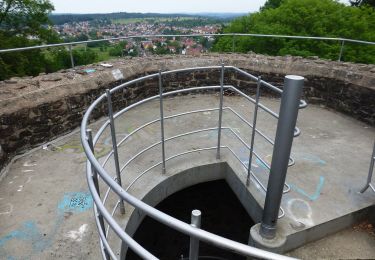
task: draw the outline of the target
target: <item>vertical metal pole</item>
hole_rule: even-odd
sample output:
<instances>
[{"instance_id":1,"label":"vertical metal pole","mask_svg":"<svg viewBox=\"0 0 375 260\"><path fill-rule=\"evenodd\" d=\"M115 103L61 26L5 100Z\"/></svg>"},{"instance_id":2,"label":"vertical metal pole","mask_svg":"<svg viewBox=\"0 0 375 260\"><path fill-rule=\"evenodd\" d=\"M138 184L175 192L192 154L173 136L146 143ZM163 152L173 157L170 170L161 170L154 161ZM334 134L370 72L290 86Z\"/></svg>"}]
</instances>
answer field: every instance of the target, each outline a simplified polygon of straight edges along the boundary
<instances>
[{"instance_id":1,"label":"vertical metal pole","mask_svg":"<svg viewBox=\"0 0 375 260\"><path fill-rule=\"evenodd\" d=\"M113 113L112 103L110 90L108 89L107 88L106 93L108 104L108 108L110 124L111 133L112 141L113 152L115 164L116 172L117 182L122 188L122 184L120 170L119 162L117 145L117 141ZM125 214L125 209L123 200L120 197L120 210L121 214Z\"/></svg>"},{"instance_id":2,"label":"vertical metal pole","mask_svg":"<svg viewBox=\"0 0 375 260\"><path fill-rule=\"evenodd\" d=\"M233 34L232 39L232 53L236 52L235 51L235 34Z\"/></svg>"},{"instance_id":3,"label":"vertical metal pole","mask_svg":"<svg viewBox=\"0 0 375 260\"><path fill-rule=\"evenodd\" d=\"M345 41L343 40L342 40L340 52L338 61L340 62L341 61L344 49L344 45Z\"/></svg>"},{"instance_id":4,"label":"vertical metal pole","mask_svg":"<svg viewBox=\"0 0 375 260\"><path fill-rule=\"evenodd\" d=\"M96 190L100 198L100 192L98 178L97 172L92 167L92 172L93 180ZM92 131L91 129L87 129L86 132L87 137L90 148L93 154L95 154L94 148L92 135Z\"/></svg>"},{"instance_id":5,"label":"vertical metal pole","mask_svg":"<svg viewBox=\"0 0 375 260\"><path fill-rule=\"evenodd\" d=\"M372 177L374 169L375 161L375 141L374 143L373 152L371 158L369 170L366 186L360 191L360 193L364 193L369 187L375 191L374 187L371 185Z\"/></svg>"},{"instance_id":6,"label":"vertical metal pole","mask_svg":"<svg viewBox=\"0 0 375 260\"><path fill-rule=\"evenodd\" d=\"M97 191L99 198L100 196L100 192L98 179L98 175L95 169L92 166L92 176L96 191ZM94 148L92 135L92 131L91 129L87 129L86 132L86 134L90 148L93 154L95 154ZM105 228L103 216L102 216L101 212L98 212L98 216L100 227L102 231L104 234L106 233ZM105 248L104 247L105 259L110 259L110 258L109 254Z\"/></svg>"},{"instance_id":7,"label":"vertical metal pole","mask_svg":"<svg viewBox=\"0 0 375 260\"><path fill-rule=\"evenodd\" d=\"M299 108L299 104L304 82L304 78L300 76L289 75L285 77L285 86L282 95L278 122L277 127L275 143L273 151L271 167L267 190L266 198L262 218L260 230L260 234L263 238L270 239L274 238L276 234L276 226L284 187L294 135L294 129L296 124Z\"/></svg>"},{"instance_id":8,"label":"vertical metal pole","mask_svg":"<svg viewBox=\"0 0 375 260\"><path fill-rule=\"evenodd\" d=\"M190 238L189 258L189 260L198 260L199 258L199 240L196 238L192 236ZM193 227L200 228L201 226L201 211L197 210L193 210L191 214L191 224Z\"/></svg>"},{"instance_id":9,"label":"vertical metal pole","mask_svg":"<svg viewBox=\"0 0 375 260\"><path fill-rule=\"evenodd\" d=\"M72 45L69 45L69 49L71 62L71 67L74 68L75 67L74 62L73 54L72 49Z\"/></svg>"},{"instance_id":10,"label":"vertical metal pole","mask_svg":"<svg viewBox=\"0 0 375 260\"><path fill-rule=\"evenodd\" d=\"M219 113L218 132L218 141L217 150L217 154L216 158L219 159L220 159L221 138L222 122L223 104L224 86L224 63L222 62L221 70L220 89L220 96Z\"/></svg>"},{"instance_id":11,"label":"vertical metal pole","mask_svg":"<svg viewBox=\"0 0 375 260\"><path fill-rule=\"evenodd\" d=\"M159 97L160 103L160 117L161 131L161 135L162 153L162 173L165 174L166 172L165 152L165 147L164 128L164 122L163 103L163 94L162 77L161 70L159 70L159 93L160 99Z\"/></svg>"},{"instance_id":12,"label":"vertical metal pole","mask_svg":"<svg viewBox=\"0 0 375 260\"><path fill-rule=\"evenodd\" d=\"M252 163L254 144L256 131L257 117L258 110L259 106L260 90L261 84L261 76L258 77L257 85L256 96L256 100L254 112L253 121L252 133L251 140L250 152L249 159L248 168L248 172L246 184L248 187L250 183L251 171L252 167Z\"/></svg>"}]
</instances>

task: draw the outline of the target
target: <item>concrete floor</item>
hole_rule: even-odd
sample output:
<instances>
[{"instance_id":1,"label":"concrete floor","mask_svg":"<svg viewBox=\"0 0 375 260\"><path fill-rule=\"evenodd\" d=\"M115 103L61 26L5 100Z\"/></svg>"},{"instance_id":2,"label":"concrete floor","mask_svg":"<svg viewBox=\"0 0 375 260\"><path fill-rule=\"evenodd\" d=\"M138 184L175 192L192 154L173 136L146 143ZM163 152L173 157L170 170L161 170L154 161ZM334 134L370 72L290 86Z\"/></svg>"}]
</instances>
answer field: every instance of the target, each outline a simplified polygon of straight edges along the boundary
<instances>
[{"instance_id":1,"label":"concrete floor","mask_svg":"<svg viewBox=\"0 0 375 260\"><path fill-rule=\"evenodd\" d=\"M30 152L15 161L9 168L5 177L0 183L0 259L96 259L100 258L98 247L98 236L92 214L92 199L88 191L85 176L85 157L81 148L78 132ZM318 106L312 105L300 111L298 125L302 131L302 135L294 140L293 154L296 164L288 170L287 181L292 191L284 195L282 205L287 215L279 221L291 233L310 228L374 204L375 194L369 191L362 195L356 192L365 184L375 133L374 129L356 120ZM375 258L375 237L366 230L354 230L350 228L337 234L305 246L288 254L305 259L330 258ZM217 112L213 111L167 120L165 124L167 137L196 129L217 126ZM128 113L120 118L116 126L118 139L122 138L142 124L158 117L158 102L151 102ZM214 95L173 97L165 101L165 116L191 110L217 107L218 97ZM122 164L141 149L159 140L160 132L159 125L155 124L136 134L119 151ZM177 141L172 141L166 145L167 157L189 149L207 146L215 146L217 137L215 130L194 135L194 140L189 136ZM128 166L124 174L124 183L125 187L142 171L160 161L160 148L156 148ZM226 109L223 119L223 127L230 126L248 143L251 131L235 116ZM241 97L225 97L225 106L231 107L251 121L253 106ZM215 161L214 152L202 152L197 155L190 155L167 163L167 169L176 168L180 163L191 164L201 161ZM230 132L223 130L223 145L230 145L243 162L248 160L248 150L235 140ZM276 127L276 121L264 112L259 112L258 128L273 138ZM146 183L161 181L150 173L140 178L130 189L131 193L140 197L144 195ZM257 135L255 148L264 160L271 161L272 147ZM107 131L97 145L96 153L102 160L112 147ZM253 161L254 170L266 186L267 181L264 166L258 161ZM277 112L279 103L276 99L263 98L262 102ZM117 198L111 193L108 208L112 208ZM233 156L223 150L223 159L233 160ZM258 185L252 184L259 196L264 194ZM113 166L110 162L106 169L113 174ZM99 124L95 124L91 127L96 130Z\"/></svg>"}]
</instances>

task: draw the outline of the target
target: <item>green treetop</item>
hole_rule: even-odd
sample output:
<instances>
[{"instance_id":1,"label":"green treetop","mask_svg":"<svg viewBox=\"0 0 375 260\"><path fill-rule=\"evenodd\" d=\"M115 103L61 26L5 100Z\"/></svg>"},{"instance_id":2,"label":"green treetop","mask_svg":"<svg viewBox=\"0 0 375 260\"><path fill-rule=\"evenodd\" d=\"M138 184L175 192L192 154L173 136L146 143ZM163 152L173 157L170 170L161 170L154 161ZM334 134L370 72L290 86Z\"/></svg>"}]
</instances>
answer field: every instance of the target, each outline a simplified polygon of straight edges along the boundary
<instances>
[{"instance_id":1,"label":"green treetop","mask_svg":"<svg viewBox=\"0 0 375 260\"><path fill-rule=\"evenodd\" d=\"M357 39L371 41L375 41L375 13L373 8L365 5L359 8L345 5L333 0L283 0L278 8L268 8L256 13L234 20L228 27L224 28L224 33L243 33L266 34L310 36L332 37ZM341 46L341 42L331 41L324 41L291 39L236 37L235 42L235 51L240 52L245 52L252 51L258 53L273 55L317 56L334 60L337 60ZM371 45L357 44L345 42L343 60L366 63L375 63L375 46ZM232 37L220 37L214 46L214 51L232 51Z\"/></svg>"}]
</instances>

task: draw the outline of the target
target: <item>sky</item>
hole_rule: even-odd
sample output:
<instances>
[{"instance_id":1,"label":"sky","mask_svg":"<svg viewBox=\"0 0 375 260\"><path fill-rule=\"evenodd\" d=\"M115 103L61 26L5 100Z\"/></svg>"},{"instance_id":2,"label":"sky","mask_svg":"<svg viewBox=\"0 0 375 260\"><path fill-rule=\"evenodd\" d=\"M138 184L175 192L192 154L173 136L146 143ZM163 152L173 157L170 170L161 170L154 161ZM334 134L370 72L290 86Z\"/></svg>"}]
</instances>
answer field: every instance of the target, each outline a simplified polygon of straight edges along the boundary
<instances>
[{"instance_id":1,"label":"sky","mask_svg":"<svg viewBox=\"0 0 375 260\"><path fill-rule=\"evenodd\" d=\"M258 11L260 6L264 4L266 0L145 0L141 1L127 0L49 0L54 4L55 8L54 13L99 13L122 12L140 12L144 13L148 12L161 13L186 13L209 12L224 12L245 13Z\"/></svg>"},{"instance_id":2,"label":"sky","mask_svg":"<svg viewBox=\"0 0 375 260\"><path fill-rule=\"evenodd\" d=\"M141 1L127 0L49 0L54 4L55 8L54 13L100 13L123 12L140 12L144 13L148 12L161 13L188 13L213 12L246 13L258 11L261 6L267 1L265 0L145 0ZM349 0L340 0L340 2L347 3Z\"/></svg>"}]
</instances>

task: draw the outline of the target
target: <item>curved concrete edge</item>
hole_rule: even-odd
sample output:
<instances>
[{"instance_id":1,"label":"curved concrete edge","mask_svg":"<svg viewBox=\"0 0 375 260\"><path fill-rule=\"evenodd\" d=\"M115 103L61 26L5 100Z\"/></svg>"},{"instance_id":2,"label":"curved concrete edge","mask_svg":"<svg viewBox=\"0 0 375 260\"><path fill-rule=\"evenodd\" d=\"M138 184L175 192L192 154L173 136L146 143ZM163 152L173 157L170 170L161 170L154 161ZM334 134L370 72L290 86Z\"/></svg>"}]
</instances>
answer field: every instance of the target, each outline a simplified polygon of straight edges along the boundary
<instances>
[{"instance_id":1,"label":"curved concrete edge","mask_svg":"<svg viewBox=\"0 0 375 260\"><path fill-rule=\"evenodd\" d=\"M262 209L258 203L244 184L243 179L242 181L227 162L220 162L200 166L199 166L184 170L169 177L154 187L146 194L142 200L151 206L155 206L169 196L185 188L201 183L217 180L224 179L228 184L248 213L251 218L259 220L261 216ZM131 215L128 220L124 224L126 232L131 236L133 236L145 217L143 213L138 210L134 210L126 213ZM125 259L128 248L123 242L121 245L120 259Z\"/></svg>"},{"instance_id":2,"label":"curved concrete edge","mask_svg":"<svg viewBox=\"0 0 375 260\"><path fill-rule=\"evenodd\" d=\"M155 73L160 69L165 70L218 65L224 60L225 64L235 66L255 75L262 75L263 79L277 86L281 86L286 74L293 74L305 77L305 97L309 103L315 103L323 105L362 121L372 126L375 122L373 101L375 96L375 69L374 65L355 64L309 59L303 59L299 57L276 57L252 54L209 54L196 57L182 56L170 56L139 58L128 60L119 59L110 61L115 66L111 69L104 69L96 63L86 66L98 69L96 73L88 75L79 75L70 80L68 71L60 71L48 76L62 78L58 82L43 81L44 76L35 77L31 80L41 83L39 87L29 83L31 79L19 79L17 84L10 84L0 83L7 94L0 95L0 136L4 137L0 141L0 169L5 167L15 155L20 154L37 146L70 132L79 127L82 116L87 107L108 88L112 88L122 83L148 74ZM210 72L196 71L196 73L179 73L167 76L164 80L166 91L179 89L192 86L216 85L219 81L219 70ZM149 80L142 83L140 82L118 92L113 97L113 107L115 111L131 104L158 93L157 81ZM231 72L225 76L225 84L234 85L247 94L254 93L255 82L235 72ZM106 108L103 106L95 112L92 119L97 119L107 114ZM123 77L119 80L113 76L113 72L121 72Z\"/></svg>"}]
</instances>

